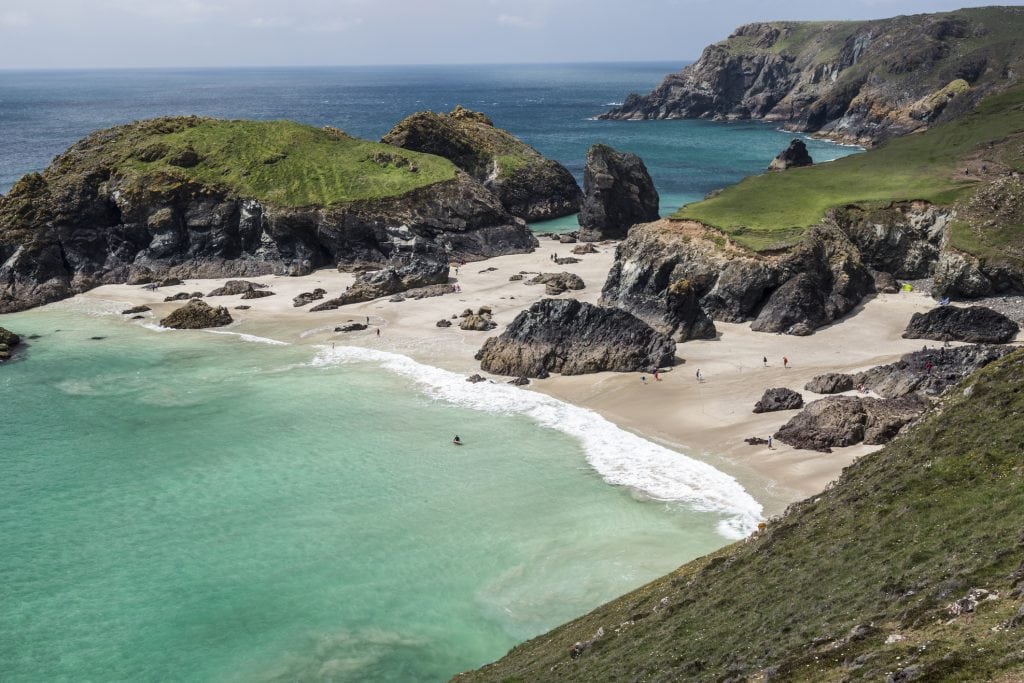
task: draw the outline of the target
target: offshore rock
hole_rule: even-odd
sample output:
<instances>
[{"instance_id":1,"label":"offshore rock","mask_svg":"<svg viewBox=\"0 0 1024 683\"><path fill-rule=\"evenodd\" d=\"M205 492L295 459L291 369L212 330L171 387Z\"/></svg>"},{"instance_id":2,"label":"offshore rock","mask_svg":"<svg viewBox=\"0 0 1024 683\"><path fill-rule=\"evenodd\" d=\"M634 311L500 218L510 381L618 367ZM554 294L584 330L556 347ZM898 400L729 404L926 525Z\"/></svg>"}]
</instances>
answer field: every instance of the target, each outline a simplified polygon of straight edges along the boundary
<instances>
[{"instance_id":1,"label":"offshore rock","mask_svg":"<svg viewBox=\"0 0 1024 683\"><path fill-rule=\"evenodd\" d=\"M229 325L234 321L224 306L213 307L201 300L192 300L183 307L177 309L160 321L160 326L178 329L199 329Z\"/></svg>"},{"instance_id":2,"label":"offshore rock","mask_svg":"<svg viewBox=\"0 0 1024 683\"><path fill-rule=\"evenodd\" d=\"M904 333L903 338L945 341L961 341L975 343L1008 343L1021 331L1017 323L1001 313L986 307L974 306L964 308L946 305L937 307L925 313L914 313Z\"/></svg>"},{"instance_id":3,"label":"offshore rock","mask_svg":"<svg viewBox=\"0 0 1024 683\"><path fill-rule=\"evenodd\" d=\"M22 342L19 335L0 326L0 362L9 360L12 355L11 351Z\"/></svg>"},{"instance_id":4,"label":"offshore rock","mask_svg":"<svg viewBox=\"0 0 1024 683\"><path fill-rule=\"evenodd\" d=\"M765 391L762 397L755 405L752 412L759 413L798 409L804 405L802 396L797 392L787 388L770 388Z\"/></svg>"},{"instance_id":5,"label":"offshore rock","mask_svg":"<svg viewBox=\"0 0 1024 683\"><path fill-rule=\"evenodd\" d=\"M769 170L780 171L795 167L804 167L813 165L813 161L807 150L806 145L802 140L794 139L786 149L779 153L772 161L769 165Z\"/></svg>"},{"instance_id":6,"label":"offshore rock","mask_svg":"<svg viewBox=\"0 0 1024 683\"><path fill-rule=\"evenodd\" d=\"M895 437L901 429L921 415L927 407L927 401L917 396L908 396L898 399L879 399L848 396L831 396L811 403L778 430L774 437L795 448L831 452L831 448L853 445L862 441L867 444L883 444Z\"/></svg>"},{"instance_id":7,"label":"offshore rock","mask_svg":"<svg viewBox=\"0 0 1024 683\"><path fill-rule=\"evenodd\" d=\"M590 241L625 238L631 226L636 224L656 220L659 216L659 195L642 160L636 154L619 152L606 145L597 144L588 149L584 172L584 196L578 219L581 228L580 241Z\"/></svg>"},{"instance_id":8,"label":"offshore rock","mask_svg":"<svg viewBox=\"0 0 1024 683\"><path fill-rule=\"evenodd\" d=\"M632 315L619 309L600 307L570 299L546 299L535 303L527 310L520 313L500 336L488 339L476 356L483 370L496 374L540 378L551 372L573 375L606 371L630 372L674 365L675 359L675 342Z\"/></svg>"},{"instance_id":9,"label":"offshore rock","mask_svg":"<svg viewBox=\"0 0 1024 683\"><path fill-rule=\"evenodd\" d=\"M510 214L527 221L539 221L573 214L579 210L581 193L571 173L559 163L545 158L537 151L509 133L496 127L485 115L458 106L448 114L419 112L404 119L382 138L382 142L411 150L433 154L447 158L493 193Z\"/></svg>"}]
</instances>

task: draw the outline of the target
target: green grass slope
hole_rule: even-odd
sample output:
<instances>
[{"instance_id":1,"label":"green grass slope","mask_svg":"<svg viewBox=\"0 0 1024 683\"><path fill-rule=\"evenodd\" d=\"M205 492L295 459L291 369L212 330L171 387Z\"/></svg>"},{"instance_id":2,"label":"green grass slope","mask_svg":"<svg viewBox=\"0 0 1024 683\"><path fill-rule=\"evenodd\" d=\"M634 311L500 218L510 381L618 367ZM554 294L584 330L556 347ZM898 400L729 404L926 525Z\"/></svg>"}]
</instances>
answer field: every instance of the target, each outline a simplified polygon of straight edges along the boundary
<instances>
[{"instance_id":1,"label":"green grass slope","mask_svg":"<svg viewBox=\"0 0 1024 683\"><path fill-rule=\"evenodd\" d=\"M289 121L222 120L194 117L144 120L91 135L60 158L55 165L58 173L69 166L85 169L103 166L129 181L144 186L178 182L195 182L226 188L244 196L287 207L331 205L399 196L415 189L456 177L454 165L444 159L350 137L335 129L313 127Z\"/></svg>"},{"instance_id":2,"label":"green grass slope","mask_svg":"<svg viewBox=\"0 0 1024 683\"><path fill-rule=\"evenodd\" d=\"M820 495L794 505L760 535L689 564L566 625L516 647L498 662L455 678L459 681L816 681L940 681L1024 681L1024 608L1024 357L1023 351L1012 354L967 379L947 396L943 406L909 433L847 468L835 485ZM976 587L999 596L979 603L973 613L955 616L947 608ZM604 633L576 658L569 656L574 643L592 639L600 628Z\"/></svg>"},{"instance_id":3,"label":"green grass slope","mask_svg":"<svg viewBox=\"0 0 1024 683\"><path fill-rule=\"evenodd\" d=\"M962 173L968 162L975 171L982 166L1007 170L1024 170L1024 154L1021 150L1021 136L1024 131L1024 86L1018 86L1006 92L986 98L974 111L922 133L895 139L865 152L816 166L752 176L708 199L682 207L672 218L696 220L722 230L744 245L760 251L791 245L803 229L820 221L829 209L850 204L868 205L898 201L923 200L946 206L972 195L981 179Z\"/></svg>"}]
</instances>

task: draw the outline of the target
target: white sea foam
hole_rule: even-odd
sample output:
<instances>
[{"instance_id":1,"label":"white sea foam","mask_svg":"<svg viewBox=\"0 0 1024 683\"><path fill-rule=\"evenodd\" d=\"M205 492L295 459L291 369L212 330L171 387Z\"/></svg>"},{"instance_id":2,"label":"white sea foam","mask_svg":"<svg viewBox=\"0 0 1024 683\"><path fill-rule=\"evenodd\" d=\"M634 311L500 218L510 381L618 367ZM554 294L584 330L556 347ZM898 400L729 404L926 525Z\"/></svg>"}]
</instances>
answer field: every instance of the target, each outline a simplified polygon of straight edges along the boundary
<instances>
[{"instance_id":1,"label":"white sea foam","mask_svg":"<svg viewBox=\"0 0 1024 683\"><path fill-rule=\"evenodd\" d=\"M505 384L469 383L459 374L419 363L408 357L393 353L356 347L340 346L333 348L322 347L311 363L316 367L372 361L387 370L416 381L426 395L466 408L492 413L525 415L544 427L555 429L574 437L581 443L589 463L608 483L632 488L655 500L681 502L696 510L722 514L728 517L719 523L717 531L727 538L741 538L754 530L764 510L734 478L709 465L649 441L619 428L595 412L566 403L540 393L524 390Z\"/></svg>"},{"instance_id":2,"label":"white sea foam","mask_svg":"<svg viewBox=\"0 0 1024 683\"><path fill-rule=\"evenodd\" d=\"M278 340L245 333L236 332L225 330L216 330L208 329L202 331L212 334L236 336L247 342L281 346L289 346L290 343Z\"/></svg>"},{"instance_id":3,"label":"white sea foam","mask_svg":"<svg viewBox=\"0 0 1024 683\"><path fill-rule=\"evenodd\" d=\"M604 104L604 106L622 106L624 102L609 102Z\"/></svg>"}]
</instances>

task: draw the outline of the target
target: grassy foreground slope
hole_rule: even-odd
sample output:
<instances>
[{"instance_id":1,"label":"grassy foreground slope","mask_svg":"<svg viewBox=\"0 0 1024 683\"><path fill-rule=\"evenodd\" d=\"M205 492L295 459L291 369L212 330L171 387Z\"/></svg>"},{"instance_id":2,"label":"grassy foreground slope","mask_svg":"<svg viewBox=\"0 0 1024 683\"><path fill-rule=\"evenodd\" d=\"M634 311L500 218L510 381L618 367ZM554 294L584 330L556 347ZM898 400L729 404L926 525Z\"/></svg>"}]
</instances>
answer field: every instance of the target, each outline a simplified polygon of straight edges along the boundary
<instances>
[{"instance_id":1,"label":"grassy foreground slope","mask_svg":"<svg viewBox=\"0 0 1024 683\"><path fill-rule=\"evenodd\" d=\"M945 206L970 196L979 184L981 167L989 171L1024 170L1024 86L1019 86L985 99L974 111L920 134L894 139L864 153L846 157L830 163L749 177L711 198L682 207L672 218L696 220L723 230L740 243L758 251L790 245L803 229L820 221L829 209L852 204L867 205L899 201L922 200ZM971 174L962 172L969 167Z\"/></svg>"},{"instance_id":2,"label":"grassy foreground slope","mask_svg":"<svg viewBox=\"0 0 1024 683\"><path fill-rule=\"evenodd\" d=\"M1024 681L1024 451L1024 351L1019 351L973 375L948 395L943 406L909 433L849 467L830 490L794 505L760 535L693 562L564 626L516 647L498 662L455 678L459 681L774 681ZM981 601L972 613L955 615L948 607L978 587L999 597ZM574 659L569 654L575 643L592 639L601 628L604 633Z\"/></svg>"},{"instance_id":3,"label":"grassy foreground slope","mask_svg":"<svg viewBox=\"0 0 1024 683\"><path fill-rule=\"evenodd\" d=\"M101 165L129 180L148 186L179 182L194 182L228 188L240 195L288 207L329 205L399 196L417 188L454 178L456 167L444 159L350 137L335 129L317 128L290 121L223 120L195 117L152 119L122 126L89 136L58 159L57 168L73 163L89 170Z\"/></svg>"}]
</instances>

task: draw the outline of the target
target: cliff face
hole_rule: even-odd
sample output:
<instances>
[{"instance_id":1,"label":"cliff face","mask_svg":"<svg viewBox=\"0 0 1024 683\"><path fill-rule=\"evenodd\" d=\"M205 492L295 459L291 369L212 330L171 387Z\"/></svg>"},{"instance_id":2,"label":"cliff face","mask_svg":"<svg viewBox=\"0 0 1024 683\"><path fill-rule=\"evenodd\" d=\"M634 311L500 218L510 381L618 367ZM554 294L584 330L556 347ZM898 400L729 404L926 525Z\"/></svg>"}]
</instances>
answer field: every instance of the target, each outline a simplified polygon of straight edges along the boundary
<instances>
[{"instance_id":1,"label":"cliff face","mask_svg":"<svg viewBox=\"0 0 1024 683\"><path fill-rule=\"evenodd\" d=\"M265 174L287 172L292 179L320 169L314 153L303 147L290 146L292 169L278 169L264 158L241 170L238 181L211 182L204 178L205 166L229 168L228 162L198 144L232 122L168 119L102 131L73 146L43 173L24 176L0 202L0 314L54 301L105 283L136 282L163 276L216 277L305 272L314 267L383 262L398 252L437 248L459 259L473 259L531 250L537 243L525 224L509 215L491 193L457 169L432 171L428 164L447 162L416 157L380 157L369 142L343 140L336 148L330 140L316 140L353 165L353 173L378 184L353 190L355 180L336 189L340 198L320 197L311 205L295 206L289 199L261 192L261 183L272 189L288 183ZM201 160L185 168L164 161L177 152L167 148L159 161L140 161L157 143L172 147L189 134L188 145ZM171 133L146 133L144 143L136 139L145 127L158 127Z\"/></svg>"},{"instance_id":2,"label":"cliff face","mask_svg":"<svg viewBox=\"0 0 1024 683\"><path fill-rule=\"evenodd\" d=\"M515 216L528 221L544 220L576 213L580 208L581 192L571 173L556 161L546 159L538 152L507 132L498 128L483 114L457 107L450 114L419 112L401 121L382 138L382 142L402 148L444 157L469 174L497 196L506 210Z\"/></svg>"},{"instance_id":3,"label":"cliff face","mask_svg":"<svg viewBox=\"0 0 1024 683\"><path fill-rule=\"evenodd\" d=\"M907 203L871 210L852 207L832 211L825 222L806 231L795 246L778 252L758 253L734 244L716 230L694 222L664 220L636 226L617 250L615 261L602 291L602 304L620 306L664 332L679 332L682 340L693 337L674 309L675 292L682 288L689 292L707 317L726 322L752 321L752 330L805 335L845 315L874 290L874 273L885 272L900 278L927 278L937 267L951 212L923 203Z\"/></svg>"},{"instance_id":4,"label":"cliff face","mask_svg":"<svg viewBox=\"0 0 1024 683\"><path fill-rule=\"evenodd\" d=\"M740 27L726 40L707 47L698 61L669 76L649 95L631 94L621 106L600 117L612 119L662 119L685 118L757 119L782 123L788 128L867 145L924 128L969 110L982 96L1015 81L1024 60L1024 47L1017 39L1024 27L1024 11L1015 7L993 7L861 22L780 22L751 24Z\"/></svg>"}]
</instances>

